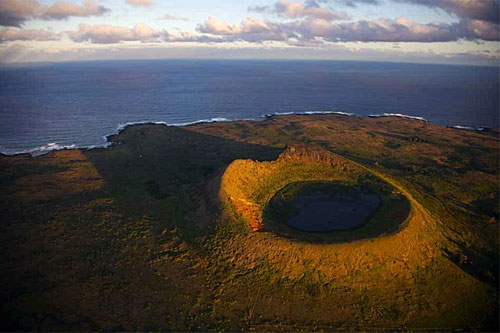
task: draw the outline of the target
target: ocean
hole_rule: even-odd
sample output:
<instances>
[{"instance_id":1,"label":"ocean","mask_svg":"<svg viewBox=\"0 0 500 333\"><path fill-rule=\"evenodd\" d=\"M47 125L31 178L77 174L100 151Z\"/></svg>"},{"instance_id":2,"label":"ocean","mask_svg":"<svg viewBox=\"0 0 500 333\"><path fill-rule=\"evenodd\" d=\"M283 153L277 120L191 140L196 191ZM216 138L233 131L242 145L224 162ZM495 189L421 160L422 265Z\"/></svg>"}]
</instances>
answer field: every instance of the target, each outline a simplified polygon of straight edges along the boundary
<instances>
[{"instance_id":1,"label":"ocean","mask_svg":"<svg viewBox=\"0 0 500 333\"><path fill-rule=\"evenodd\" d=\"M434 124L473 128L482 127L499 128L499 67L483 67L444 65L337 61L276 61L228 60L149 60L145 61L108 61L61 63L0 67L0 152L7 154L23 152L41 152L64 147L89 147L106 145L105 136L114 133L127 124L145 122L157 122L180 125L201 121L220 121L242 119L262 120L266 114L317 112L341 112L362 116L392 114L399 114L423 118Z\"/></svg>"}]
</instances>

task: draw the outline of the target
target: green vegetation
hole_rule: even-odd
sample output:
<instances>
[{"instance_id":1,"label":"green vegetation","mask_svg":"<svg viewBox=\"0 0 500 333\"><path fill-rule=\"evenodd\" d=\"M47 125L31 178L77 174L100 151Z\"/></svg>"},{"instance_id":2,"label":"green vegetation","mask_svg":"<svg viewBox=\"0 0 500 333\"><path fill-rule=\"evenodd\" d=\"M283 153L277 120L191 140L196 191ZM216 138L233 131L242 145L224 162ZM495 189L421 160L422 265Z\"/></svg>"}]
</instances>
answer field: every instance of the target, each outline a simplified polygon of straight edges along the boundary
<instances>
[{"instance_id":1,"label":"green vegetation","mask_svg":"<svg viewBox=\"0 0 500 333\"><path fill-rule=\"evenodd\" d=\"M141 331L190 330L450 330L454 329L498 331L498 248L499 131L490 130L483 133L440 127L415 120L396 118L362 118L333 115L275 117L267 121L199 124L182 128L153 125L132 126L110 139L117 144L107 149L57 151L34 159L27 155L0 156L0 240L2 255L0 278L3 330L137 330ZM373 229L364 237L325 242L285 237L275 230L252 231L251 219L257 218L274 194L291 182L304 181L339 181L352 185L389 187L384 204L363 228L368 228L373 220ZM308 143L293 165L277 162L280 154L298 143ZM239 206L228 200L231 196L248 200ZM411 210L403 225L396 223ZM325 169L325 164L334 161L336 167Z\"/></svg>"}]
</instances>

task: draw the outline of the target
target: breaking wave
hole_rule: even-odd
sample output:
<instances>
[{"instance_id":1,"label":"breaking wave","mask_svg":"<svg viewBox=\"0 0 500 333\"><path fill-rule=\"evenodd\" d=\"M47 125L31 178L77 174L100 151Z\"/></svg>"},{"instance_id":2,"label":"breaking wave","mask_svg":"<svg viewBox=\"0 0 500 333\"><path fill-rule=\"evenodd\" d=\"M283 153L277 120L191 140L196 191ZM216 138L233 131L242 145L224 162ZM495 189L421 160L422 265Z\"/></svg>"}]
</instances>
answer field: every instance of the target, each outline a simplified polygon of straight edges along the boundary
<instances>
[{"instance_id":1,"label":"breaking wave","mask_svg":"<svg viewBox=\"0 0 500 333\"><path fill-rule=\"evenodd\" d=\"M488 128L483 126L473 127L465 126L455 125L453 126L447 126L448 128L452 128L456 129L465 130L478 131L480 132L488 130Z\"/></svg>"},{"instance_id":2,"label":"breaking wave","mask_svg":"<svg viewBox=\"0 0 500 333\"><path fill-rule=\"evenodd\" d=\"M396 117L414 119L419 120L428 123L428 122L425 118L421 117L408 115L396 113L384 113L380 114L374 114L367 116L371 118L388 117Z\"/></svg>"},{"instance_id":3,"label":"breaking wave","mask_svg":"<svg viewBox=\"0 0 500 333\"><path fill-rule=\"evenodd\" d=\"M339 111L301 111L297 112L276 112L264 115L263 117L270 118L275 116L292 115L312 115L331 114L335 114L349 116L355 116L355 114L354 113L350 113Z\"/></svg>"}]
</instances>

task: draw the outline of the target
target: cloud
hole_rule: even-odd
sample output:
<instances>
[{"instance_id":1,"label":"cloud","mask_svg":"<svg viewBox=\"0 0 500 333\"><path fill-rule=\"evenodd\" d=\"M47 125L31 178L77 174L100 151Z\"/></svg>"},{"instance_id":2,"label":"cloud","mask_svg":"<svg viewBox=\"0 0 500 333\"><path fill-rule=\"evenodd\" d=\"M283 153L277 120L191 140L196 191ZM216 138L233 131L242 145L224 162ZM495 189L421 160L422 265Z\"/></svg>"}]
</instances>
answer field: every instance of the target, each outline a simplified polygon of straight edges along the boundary
<instances>
[{"instance_id":1,"label":"cloud","mask_svg":"<svg viewBox=\"0 0 500 333\"><path fill-rule=\"evenodd\" d=\"M478 39L488 41L500 41L500 34L499 25L494 23L482 20L463 20L460 24L463 30L468 33L468 39Z\"/></svg>"},{"instance_id":2,"label":"cloud","mask_svg":"<svg viewBox=\"0 0 500 333\"><path fill-rule=\"evenodd\" d=\"M266 41L270 40L277 41L282 41L287 40L290 36L281 29L279 24L274 23L267 21L263 21L255 18L249 17L246 18L238 25L222 21L216 17L210 16L204 23L197 26L197 31L216 35L228 36L233 37L228 39L228 41L235 40L242 40L256 42Z\"/></svg>"},{"instance_id":3,"label":"cloud","mask_svg":"<svg viewBox=\"0 0 500 333\"><path fill-rule=\"evenodd\" d=\"M269 12L272 11L271 6L263 5L265 6L254 5L256 6L249 6L247 10L250 12L261 13Z\"/></svg>"},{"instance_id":4,"label":"cloud","mask_svg":"<svg viewBox=\"0 0 500 333\"><path fill-rule=\"evenodd\" d=\"M425 24L414 22L404 18L399 18L395 20L389 19L384 19L368 21L366 20L354 22L335 24L316 20L312 20L297 22L293 29L304 39L310 39L314 37L321 37L328 41L336 42L439 42L456 41L462 39L495 41L499 40L499 33L496 25L481 21L464 21L450 24L438 22L429 23Z\"/></svg>"},{"instance_id":5,"label":"cloud","mask_svg":"<svg viewBox=\"0 0 500 333\"><path fill-rule=\"evenodd\" d=\"M330 23L323 20L316 20L296 21L291 29L295 30L300 35L302 40L308 40L320 37L327 41L335 42L430 42L456 40L457 36L454 28L447 24L441 23L422 24L413 22L404 18L400 18L396 20L386 19L374 20L370 21L366 20L355 22L336 24Z\"/></svg>"},{"instance_id":6,"label":"cloud","mask_svg":"<svg viewBox=\"0 0 500 333\"><path fill-rule=\"evenodd\" d=\"M34 19L65 19L71 16L77 16L81 17L92 16L97 16L105 13L110 10L90 0L84 0L82 6L72 2L58 1L51 6L45 6L34 0L0 0L0 25L7 26L20 27L26 21Z\"/></svg>"},{"instance_id":7,"label":"cloud","mask_svg":"<svg viewBox=\"0 0 500 333\"><path fill-rule=\"evenodd\" d=\"M381 4L383 0L307 0L307 3L309 3L313 5L315 4L322 3L331 3L335 5L347 6L348 7L355 8L359 5L357 4L370 5L377 5Z\"/></svg>"},{"instance_id":8,"label":"cloud","mask_svg":"<svg viewBox=\"0 0 500 333\"><path fill-rule=\"evenodd\" d=\"M291 18L310 17L318 19L331 20L339 20L348 19L349 15L344 12L337 12L324 8L320 7L315 3L311 3L305 5L299 2L284 0L279 0L275 5L275 9L278 14L281 14Z\"/></svg>"},{"instance_id":9,"label":"cloud","mask_svg":"<svg viewBox=\"0 0 500 333\"><path fill-rule=\"evenodd\" d=\"M130 5L137 6L150 6L154 3L153 2L152 0L126 0L126 3Z\"/></svg>"},{"instance_id":10,"label":"cloud","mask_svg":"<svg viewBox=\"0 0 500 333\"><path fill-rule=\"evenodd\" d=\"M163 19L168 20L175 20L188 21L188 19L184 17L177 16L171 15L167 13L163 17Z\"/></svg>"},{"instance_id":11,"label":"cloud","mask_svg":"<svg viewBox=\"0 0 500 333\"><path fill-rule=\"evenodd\" d=\"M377 50L366 48L355 49L344 47L338 44L326 46L322 48L298 48L294 47L272 48L256 45L246 45L235 48L231 47L226 48L207 44L199 46L190 45L173 47L162 44L133 46L129 45L120 45L107 48L82 45L77 48L34 48L27 45L13 43L0 47L0 63L38 62L55 61L136 59L164 59L168 58L175 59L182 58L197 59L204 58L219 59L223 58L232 59L326 59L330 60L335 59L418 62L447 63L498 66L498 58L486 52L469 51L447 54L439 54L419 51L403 52L396 50ZM498 56L500 50L492 49Z\"/></svg>"},{"instance_id":12,"label":"cloud","mask_svg":"<svg viewBox=\"0 0 500 333\"><path fill-rule=\"evenodd\" d=\"M186 42L209 43L219 43L226 42L226 40L222 38L196 34L188 32L181 32L173 34L165 31L163 34L163 40L167 42Z\"/></svg>"},{"instance_id":13,"label":"cloud","mask_svg":"<svg viewBox=\"0 0 500 333\"><path fill-rule=\"evenodd\" d=\"M363 21L337 26L330 37L333 42L337 39L344 41L364 41L387 42L434 42L455 40L459 38L456 34L453 26L441 23L435 23L423 24L410 21L404 18L400 18L395 20L385 19L370 21Z\"/></svg>"},{"instance_id":14,"label":"cloud","mask_svg":"<svg viewBox=\"0 0 500 333\"><path fill-rule=\"evenodd\" d=\"M80 24L78 31L70 31L66 33L70 39L77 43L88 42L95 44L112 44L126 42L150 42L154 43L165 42L187 42L210 43L218 43L228 41L220 37L201 35L188 32L184 32L170 33L166 31L159 31L143 23L138 23L132 29L124 26L102 25L96 25Z\"/></svg>"},{"instance_id":15,"label":"cloud","mask_svg":"<svg viewBox=\"0 0 500 333\"><path fill-rule=\"evenodd\" d=\"M240 26L222 21L216 17L211 16L202 24L197 26L197 30L201 32L214 34L217 35L229 35L240 34L244 30Z\"/></svg>"},{"instance_id":16,"label":"cloud","mask_svg":"<svg viewBox=\"0 0 500 333\"><path fill-rule=\"evenodd\" d=\"M29 29L7 28L0 30L0 42L11 41L53 41L61 39L60 35L47 30Z\"/></svg>"},{"instance_id":17,"label":"cloud","mask_svg":"<svg viewBox=\"0 0 500 333\"><path fill-rule=\"evenodd\" d=\"M310 18L288 22L275 23L268 21L263 21L253 18L247 18L238 25L222 21L215 17L211 17L202 24L197 27L198 31L215 35L230 37L226 40L241 40L254 42L275 41L284 41L294 45L311 45L326 42L439 42L456 41L461 39L474 40L499 41L500 37L497 25L488 22L476 20L463 20L457 23L446 23L436 22L424 24L411 21L405 18L391 19L367 20L352 22L335 23L322 19L314 19Z\"/></svg>"},{"instance_id":18,"label":"cloud","mask_svg":"<svg viewBox=\"0 0 500 333\"><path fill-rule=\"evenodd\" d=\"M34 0L0 0L0 25L5 26L9 26L20 27L25 21L39 16L42 8L38 2Z\"/></svg>"},{"instance_id":19,"label":"cloud","mask_svg":"<svg viewBox=\"0 0 500 333\"><path fill-rule=\"evenodd\" d=\"M380 0L337 0L337 2L345 5L349 7L353 7L353 8L357 7L358 4L365 4L374 5L378 5L381 3ZM324 0L322 1L326 2L329 0Z\"/></svg>"},{"instance_id":20,"label":"cloud","mask_svg":"<svg viewBox=\"0 0 500 333\"><path fill-rule=\"evenodd\" d=\"M302 18L307 17L326 20L343 20L351 18L347 13L334 11L320 6L317 1L309 1L305 4L295 1L283 0L279 0L272 6L257 6L249 7L247 10L260 13L265 12L274 13L278 15L290 18Z\"/></svg>"},{"instance_id":21,"label":"cloud","mask_svg":"<svg viewBox=\"0 0 500 333\"><path fill-rule=\"evenodd\" d=\"M57 1L51 6L47 8L43 11L42 18L49 19L65 19L71 16L77 16L81 17L101 15L110 10L102 6L101 6L90 0L84 0L82 5L80 5L70 2Z\"/></svg>"},{"instance_id":22,"label":"cloud","mask_svg":"<svg viewBox=\"0 0 500 333\"><path fill-rule=\"evenodd\" d=\"M76 42L89 42L97 44L106 44L119 43L127 41L154 42L159 42L162 35L162 33L156 30L143 23L137 23L133 29L124 26L102 25L90 25L81 23L77 31L71 32L67 32L69 38Z\"/></svg>"},{"instance_id":23,"label":"cloud","mask_svg":"<svg viewBox=\"0 0 500 333\"><path fill-rule=\"evenodd\" d=\"M393 1L425 6L432 8L440 8L451 14L453 14L461 18L476 20L481 20L496 23L498 24L499 21L500 5L498 0L395 0Z\"/></svg>"}]
</instances>

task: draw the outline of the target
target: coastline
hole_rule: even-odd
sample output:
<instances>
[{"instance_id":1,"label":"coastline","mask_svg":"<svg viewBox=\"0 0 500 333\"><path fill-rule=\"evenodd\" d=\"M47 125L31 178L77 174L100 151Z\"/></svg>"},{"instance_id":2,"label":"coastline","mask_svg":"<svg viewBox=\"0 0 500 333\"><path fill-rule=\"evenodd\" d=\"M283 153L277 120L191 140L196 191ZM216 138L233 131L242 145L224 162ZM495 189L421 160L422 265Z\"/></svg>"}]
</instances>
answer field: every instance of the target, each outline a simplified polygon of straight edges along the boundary
<instances>
[{"instance_id":1,"label":"coastline","mask_svg":"<svg viewBox=\"0 0 500 333\"><path fill-rule=\"evenodd\" d=\"M291 116L337 115L341 116L361 118L384 118L393 117L420 121L425 123L454 129L481 132L487 131L491 128L484 126L476 126L476 127L456 125L435 125L423 117L409 115L398 113L391 113L371 114L367 116L362 116L352 113L337 111L301 111L295 112L292 111L288 112L276 112L262 115L257 118L240 118L231 119L220 117L216 118L202 119L189 122L177 123L168 123L164 121L149 120L121 123L116 126L115 132L102 136L104 142L100 144L84 145L80 145L75 143L69 144L59 144L56 142L51 142L39 147L28 148L24 150L11 152L7 151L3 151L0 145L0 156L11 156L28 154L34 157L45 155L52 151L56 151L70 149L83 149L88 150L93 149L108 148L114 144L110 138L119 134L129 127L139 125L160 125L176 127L187 127L200 124L213 123L248 121L253 121L257 122L269 120L276 117Z\"/></svg>"}]
</instances>

